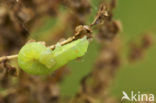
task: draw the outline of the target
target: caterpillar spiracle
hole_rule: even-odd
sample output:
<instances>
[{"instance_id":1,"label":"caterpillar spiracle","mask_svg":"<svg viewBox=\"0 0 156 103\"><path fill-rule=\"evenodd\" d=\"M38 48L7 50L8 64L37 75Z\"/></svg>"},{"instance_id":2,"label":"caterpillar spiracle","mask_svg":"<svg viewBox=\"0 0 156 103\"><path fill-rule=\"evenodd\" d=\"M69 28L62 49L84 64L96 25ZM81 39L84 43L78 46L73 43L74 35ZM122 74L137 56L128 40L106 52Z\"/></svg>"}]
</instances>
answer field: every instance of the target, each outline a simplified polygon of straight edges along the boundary
<instances>
[{"instance_id":1,"label":"caterpillar spiracle","mask_svg":"<svg viewBox=\"0 0 156 103\"><path fill-rule=\"evenodd\" d=\"M60 67L66 64L70 61L82 56L86 53L89 43L86 37L82 37L84 38L79 39L67 44L62 46L58 45L56 47L54 50L52 50L44 45L40 43L36 42L34 42L28 43L23 46L19 52L18 57L18 61L19 67L29 74L38 75L48 74L54 71Z\"/></svg>"}]
</instances>

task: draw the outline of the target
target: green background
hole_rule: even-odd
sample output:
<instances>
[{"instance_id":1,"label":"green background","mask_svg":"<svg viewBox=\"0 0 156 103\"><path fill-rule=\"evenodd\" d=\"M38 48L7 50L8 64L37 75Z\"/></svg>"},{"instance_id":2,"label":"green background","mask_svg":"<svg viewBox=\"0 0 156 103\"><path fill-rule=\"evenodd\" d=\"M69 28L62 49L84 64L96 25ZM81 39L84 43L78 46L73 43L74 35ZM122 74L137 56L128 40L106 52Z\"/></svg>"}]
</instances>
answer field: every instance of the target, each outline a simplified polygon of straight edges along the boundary
<instances>
[{"instance_id":1,"label":"green background","mask_svg":"<svg viewBox=\"0 0 156 103\"><path fill-rule=\"evenodd\" d=\"M156 75L156 43L154 42L152 46L146 52L144 58L134 63L128 63L127 60L127 56L129 44L132 40L139 41L140 37L145 33L152 33L153 35L153 39L156 40L155 38L156 30L156 0L118 0L118 4L117 7L114 12L115 18L116 19L121 21L123 26L123 30L119 35L122 44L121 51L122 65L119 70L110 89L110 93L114 96L118 97L120 99L122 95L122 91L124 91L128 93L132 90L135 92L141 91L139 92L144 93L152 93L156 95L156 85L155 81ZM98 54L99 48L99 44L95 41L93 41L90 45L87 53L82 59L78 61L76 60L69 63L68 66L70 69L70 74L65 77L61 84L61 94L65 96L74 96L74 95L79 89L80 80L92 70L94 64ZM37 28L38 32L32 33L32 37L33 37L38 40L42 40L43 39L41 34L42 34L49 39L50 38L46 35L52 35L56 28L61 28L62 24L62 18L50 18L46 23L43 21L45 24L39 32ZM86 23L91 23L91 22L95 16L98 10L98 6L100 2L100 0L91 0L92 4L92 11L91 15L88 16L88 22ZM60 9L62 13L63 12L61 17L64 17L64 15L67 11L69 11L64 8ZM37 34L38 36L35 35ZM40 38L37 37L42 37Z\"/></svg>"},{"instance_id":2,"label":"green background","mask_svg":"<svg viewBox=\"0 0 156 103\"><path fill-rule=\"evenodd\" d=\"M119 34L121 38L123 51L122 49L121 51L122 57L122 65L119 70L114 81L110 90L113 95L118 97L121 98L122 92L123 90L130 94L131 89L135 92L141 91L139 92L143 93L152 93L156 95L156 79L155 81L156 75L156 46L154 41L153 45L146 52L144 58L134 63L127 63L126 58L127 55L129 42L132 40L137 40L138 37L144 33L148 32L153 33L154 37L153 39L155 39L156 27L156 0L118 0L118 5L115 11L114 10L115 19L120 20L122 23L123 27L123 31ZM79 85L78 85L82 77L88 73L91 70L96 57L98 54L98 44L94 41L90 46L87 55L80 61L75 61L69 64L71 74L68 75L62 83L61 88L63 95L72 95L76 93L78 91ZM99 3L95 1L97 0L92 0L93 2L92 6L93 5L95 9L92 11L97 11L96 6Z\"/></svg>"},{"instance_id":3,"label":"green background","mask_svg":"<svg viewBox=\"0 0 156 103\"><path fill-rule=\"evenodd\" d=\"M139 39L136 37L138 37L144 33L153 33L153 38L154 42L150 48L146 52L144 57L140 60L135 63L130 64L126 63L121 67L119 73L118 71L117 77L114 82L113 90L113 94L117 95L120 97L123 90L127 92L128 93L133 90L137 93L139 91L142 93L151 93L156 95L156 79L155 81L156 75L156 49L155 39L156 27L156 1L154 0L119 0L117 9L116 9L115 13L116 19L118 19L122 21L123 27L123 31L120 35L122 39L124 48L126 49L127 45L128 45L129 41Z\"/></svg>"}]
</instances>

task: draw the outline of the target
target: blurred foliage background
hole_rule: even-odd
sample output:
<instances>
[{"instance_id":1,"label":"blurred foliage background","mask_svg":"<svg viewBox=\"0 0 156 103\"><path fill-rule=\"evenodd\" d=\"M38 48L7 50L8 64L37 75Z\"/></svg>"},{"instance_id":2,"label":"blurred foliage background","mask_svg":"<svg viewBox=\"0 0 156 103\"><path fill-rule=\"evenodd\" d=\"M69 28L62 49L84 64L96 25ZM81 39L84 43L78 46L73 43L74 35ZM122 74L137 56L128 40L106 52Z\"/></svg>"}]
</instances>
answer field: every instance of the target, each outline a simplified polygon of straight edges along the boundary
<instances>
[{"instance_id":1,"label":"blurred foliage background","mask_svg":"<svg viewBox=\"0 0 156 103\"><path fill-rule=\"evenodd\" d=\"M156 19L156 14L154 11L156 10L156 6L154 5L156 2L155 0L149 0L151 1L143 0L129 0L127 1L123 0L119 0L117 8L115 12L115 18L119 19L122 21L123 27L123 31L120 35L122 39L123 43L122 42L125 54L125 56L128 51L127 46L129 42L134 40L139 41L138 38L145 33L151 33L153 34L153 38L155 41L156 33L156 24L155 17ZM112 86L113 92L113 94L117 95L121 97L121 91L126 90L129 94L132 90L137 92L139 91L143 93L151 93L156 94L156 85L155 80L156 76L155 74L156 70L156 66L155 62L156 58L155 51L156 53L156 44L154 41L153 46L148 49L143 58L136 62L132 64L126 63L123 61L124 63L117 75L117 77L114 81L114 85Z\"/></svg>"},{"instance_id":2,"label":"blurred foliage background","mask_svg":"<svg viewBox=\"0 0 156 103\"><path fill-rule=\"evenodd\" d=\"M134 91L139 91L145 93L152 93L156 95L156 85L155 81L156 75L155 76L156 70L156 41L156 14L155 9L156 11L156 0L118 0L117 6L113 12L114 18L121 21L122 25L122 30L118 36L120 39L120 48L121 64L116 75L109 89L111 95L120 99L122 95L122 91L126 91L128 93L133 90ZM22 46L26 41L30 39L34 39L38 41L45 41L49 45L53 44L60 40L62 37L66 38L70 36L75 33L73 29L78 25L74 24L68 22L72 20L71 19L74 15L71 9L65 6L55 5L58 10L55 11L60 12L55 16L50 16L42 13L42 9L46 11L44 7L42 7L42 2L39 6L41 11L38 11L41 17L35 17L34 16L35 20L34 24L29 23L25 26L33 25L27 29L30 31L30 35L25 41L25 38L23 42L18 48ZM90 45L88 51L84 57L79 60L75 60L71 62L66 66L69 68L69 72L63 79L63 81L59 82L61 95L65 97L74 97L77 92L79 91L80 87L80 82L84 76L90 73L90 72L94 67L95 62L100 50L100 43L95 40L93 40ZM143 57L138 60L134 62L129 62L127 59L129 55L130 51L131 42L135 42L140 43L142 36L147 33L153 34L152 36L153 42L151 47L145 52ZM93 20L98 10L98 6L99 6L102 0L91 0L91 7L92 5L91 13L85 17L86 22L84 23L90 24ZM16 54L17 50L11 52ZM76 16L73 21L77 20ZM47 6L47 3L43 4ZM78 24L83 21L79 21ZM92 32L96 34L96 31ZM0 50L2 50L1 46ZM9 53L10 54L10 50Z\"/></svg>"},{"instance_id":3,"label":"blurred foliage background","mask_svg":"<svg viewBox=\"0 0 156 103\"><path fill-rule=\"evenodd\" d=\"M156 5L156 1L154 0L146 1L148 0L118 0L117 8L115 9L114 14L116 19L121 20L123 27L123 31L119 34L122 40L122 48L121 53L123 60L123 64L120 68L118 72L110 90L114 96L119 96L117 97L121 98L123 90L128 92L129 94L131 90L135 91L139 91L145 93L151 93L156 94L156 85L155 81L156 75L155 76L156 70L156 62L155 64L156 57L155 52L156 54L156 46L155 41L151 48L149 49L148 49L144 57L138 61L134 63L128 63L125 59L128 55L128 46L130 42L134 40L138 41L139 37L145 33L150 33L154 34L152 39L155 39L156 29L156 14L155 12L156 8L155 3ZM69 64L69 66L71 69L71 74L65 78L65 81L61 84L62 92L65 95L73 95L77 91L79 87L78 84L83 76L87 74L91 69L94 61L98 52L98 43L94 42L90 45L87 55L83 58L83 62L77 63L77 61L75 61ZM95 7L95 12L96 10L96 6L94 6L97 2L94 0L93 2L93 6Z\"/></svg>"}]
</instances>

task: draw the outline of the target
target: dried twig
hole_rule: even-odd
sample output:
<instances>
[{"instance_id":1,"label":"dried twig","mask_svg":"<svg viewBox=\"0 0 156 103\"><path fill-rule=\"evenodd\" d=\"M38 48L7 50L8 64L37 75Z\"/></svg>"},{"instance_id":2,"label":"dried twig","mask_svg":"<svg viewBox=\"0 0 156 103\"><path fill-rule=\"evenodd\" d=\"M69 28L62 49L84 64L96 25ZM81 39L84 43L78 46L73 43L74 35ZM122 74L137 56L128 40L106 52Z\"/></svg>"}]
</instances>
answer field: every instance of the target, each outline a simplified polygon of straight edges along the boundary
<instances>
[{"instance_id":1,"label":"dried twig","mask_svg":"<svg viewBox=\"0 0 156 103\"><path fill-rule=\"evenodd\" d=\"M5 56L0 57L0 63L6 60L14 59L18 57L18 55L16 53L15 55Z\"/></svg>"},{"instance_id":2,"label":"dried twig","mask_svg":"<svg viewBox=\"0 0 156 103\"><path fill-rule=\"evenodd\" d=\"M108 9L104 3L103 2L100 6L99 10L96 17L95 18L92 23L91 26L98 24L103 24L106 17L107 19L109 15L108 13Z\"/></svg>"},{"instance_id":3,"label":"dried twig","mask_svg":"<svg viewBox=\"0 0 156 103\"><path fill-rule=\"evenodd\" d=\"M70 37L67 39L61 42L58 43L62 46L71 42L80 38L84 37L86 35L89 39L91 36L90 37L91 33L91 30L89 26L85 26L79 25L81 26L77 26L75 30L75 32L76 32L74 36ZM6 60L16 59L18 56L18 54L14 54L16 55L4 56L0 57L0 63ZM48 47L51 49L54 50L56 46L56 44L53 45Z\"/></svg>"},{"instance_id":4,"label":"dried twig","mask_svg":"<svg viewBox=\"0 0 156 103\"><path fill-rule=\"evenodd\" d=\"M105 4L101 4L100 7L100 8L97 15L94 20L90 26L84 25L85 26L81 25L77 26L75 30L75 32L76 32L74 36L70 37L64 41L60 42L59 42L61 46L62 46L73 41L83 37L86 36L87 36L88 39L91 38L91 32L92 34L91 28L92 26L97 24L101 22L103 22L100 20L102 20L106 17L108 16L107 12L108 14ZM0 63L6 60L16 59L18 56L18 54L14 54L16 55L4 56L0 57ZM56 44L48 47L53 50L54 48L55 50L56 45ZM98 22L99 20L100 22Z\"/></svg>"}]
</instances>

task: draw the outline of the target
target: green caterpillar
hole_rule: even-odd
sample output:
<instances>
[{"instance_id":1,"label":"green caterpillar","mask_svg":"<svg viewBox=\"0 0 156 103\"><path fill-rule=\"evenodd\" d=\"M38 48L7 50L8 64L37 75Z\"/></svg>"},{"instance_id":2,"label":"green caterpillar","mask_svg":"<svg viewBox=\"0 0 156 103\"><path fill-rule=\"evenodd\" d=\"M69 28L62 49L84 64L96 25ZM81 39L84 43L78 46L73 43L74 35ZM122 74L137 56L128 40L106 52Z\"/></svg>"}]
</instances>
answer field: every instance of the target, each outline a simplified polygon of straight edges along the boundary
<instances>
[{"instance_id":1,"label":"green caterpillar","mask_svg":"<svg viewBox=\"0 0 156 103\"><path fill-rule=\"evenodd\" d=\"M57 45L55 49L53 50L50 49L43 45L43 44L35 42L28 43L24 46L22 48L19 52L18 57L18 63L21 69L22 69L26 72L35 75L39 75L48 74L54 71L60 67L66 64L70 61L82 56L86 53L89 43L86 37L83 37L83 38L76 40L63 46Z\"/></svg>"}]
</instances>

